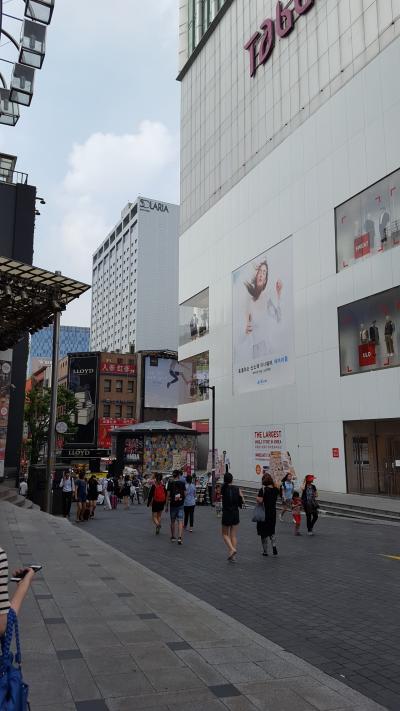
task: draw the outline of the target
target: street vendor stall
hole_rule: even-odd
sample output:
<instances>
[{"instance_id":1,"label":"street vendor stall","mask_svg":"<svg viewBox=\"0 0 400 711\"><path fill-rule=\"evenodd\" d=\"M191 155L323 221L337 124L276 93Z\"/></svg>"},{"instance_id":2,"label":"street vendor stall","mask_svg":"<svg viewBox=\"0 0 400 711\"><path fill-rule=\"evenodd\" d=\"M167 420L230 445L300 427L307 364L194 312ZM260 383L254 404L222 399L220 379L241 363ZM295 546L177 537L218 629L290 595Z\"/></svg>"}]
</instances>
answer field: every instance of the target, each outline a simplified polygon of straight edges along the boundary
<instances>
[{"instance_id":1,"label":"street vendor stall","mask_svg":"<svg viewBox=\"0 0 400 711\"><path fill-rule=\"evenodd\" d=\"M196 466L196 451L197 431L166 421L151 421L115 429L111 432L112 440L112 451L117 460L118 465L123 466L129 464L135 467L143 475L150 474L155 471L171 471L175 468L181 469L187 473L194 473Z\"/></svg>"}]
</instances>

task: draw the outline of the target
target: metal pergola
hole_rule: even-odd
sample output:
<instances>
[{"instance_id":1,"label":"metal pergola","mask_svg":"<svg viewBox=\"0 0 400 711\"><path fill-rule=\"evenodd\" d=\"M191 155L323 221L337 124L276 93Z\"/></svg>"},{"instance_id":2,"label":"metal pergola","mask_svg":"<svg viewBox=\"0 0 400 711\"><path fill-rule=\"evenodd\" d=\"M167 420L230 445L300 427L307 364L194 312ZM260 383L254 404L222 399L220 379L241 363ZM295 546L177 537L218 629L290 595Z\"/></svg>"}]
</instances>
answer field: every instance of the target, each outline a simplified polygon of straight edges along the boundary
<instances>
[{"instance_id":1,"label":"metal pergola","mask_svg":"<svg viewBox=\"0 0 400 711\"><path fill-rule=\"evenodd\" d=\"M10 258L0 256L0 351L11 348L28 333L33 333L54 322L54 314L65 310L66 305L86 292L91 286L65 276L57 272L53 273L47 270L20 262Z\"/></svg>"}]
</instances>

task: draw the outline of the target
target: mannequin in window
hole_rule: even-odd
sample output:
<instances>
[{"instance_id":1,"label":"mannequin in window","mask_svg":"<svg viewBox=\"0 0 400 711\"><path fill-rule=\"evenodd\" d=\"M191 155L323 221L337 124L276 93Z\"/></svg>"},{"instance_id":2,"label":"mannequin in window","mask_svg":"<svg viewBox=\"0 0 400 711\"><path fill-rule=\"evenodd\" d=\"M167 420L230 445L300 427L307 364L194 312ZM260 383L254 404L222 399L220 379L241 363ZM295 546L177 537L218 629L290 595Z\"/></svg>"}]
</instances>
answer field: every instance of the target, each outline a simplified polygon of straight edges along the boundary
<instances>
[{"instance_id":1,"label":"mannequin in window","mask_svg":"<svg viewBox=\"0 0 400 711\"><path fill-rule=\"evenodd\" d=\"M193 315L190 322L190 331L192 340L196 339L198 335L198 320L197 316L195 312L193 312Z\"/></svg>"},{"instance_id":2,"label":"mannequin in window","mask_svg":"<svg viewBox=\"0 0 400 711\"><path fill-rule=\"evenodd\" d=\"M394 346L393 335L395 331L395 324L391 319L389 315L386 315L385 324L385 340L387 352L388 357L394 356Z\"/></svg>"},{"instance_id":3,"label":"mannequin in window","mask_svg":"<svg viewBox=\"0 0 400 711\"><path fill-rule=\"evenodd\" d=\"M365 220L364 227L365 232L369 235L370 248L373 249L374 245L375 237L375 224L372 218L371 212L367 212L367 219Z\"/></svg>"},{"instance_id":4,"label":"mannequin in window","mask_svg":"<svg viewBox=\"0 0 400 711\"><path fill-rule=\"evenodd\" d=\"M366 326L362 323L361 325L360 323L360 344L364 344L369 342L369 329L364 327Z\"/></svg>"},{"instance_id":5,"label":"mannequin in window","mask_svg":"<svg viewBox=\"0 0 400 711\"><path fill-rule=\"evenodd\" d=\"M382 245L387 242L388 237L387 232L388 225L390 221L390 217L388 212L386 208L382 207L380 212L379 221L379 225L380 239Z\"/></svg>"},{"instance_id":6,"label":"mannequin in window","mask_svg":"<svg viewBox=\"0 0 400 711\"><path fill-rule=\"evenodd\" d=\"M369 329L369 341L374 344L379 345L380 341L379 340L379 330L376 324L376 320L373 320Z\"/></svg>"}]
</instances>

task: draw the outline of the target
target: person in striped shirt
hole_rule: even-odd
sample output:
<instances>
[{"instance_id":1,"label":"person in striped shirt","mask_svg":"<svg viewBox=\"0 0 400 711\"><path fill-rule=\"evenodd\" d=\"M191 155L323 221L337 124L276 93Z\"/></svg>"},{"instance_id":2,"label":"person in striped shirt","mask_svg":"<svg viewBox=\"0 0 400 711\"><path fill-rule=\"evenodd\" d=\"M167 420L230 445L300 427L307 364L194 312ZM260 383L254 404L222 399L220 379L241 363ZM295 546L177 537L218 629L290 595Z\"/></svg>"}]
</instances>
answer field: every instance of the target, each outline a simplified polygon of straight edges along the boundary
<instances>
[{"instance_id":1,"label":"person in striped shirt","mask_svg":"<svg viewBox=\"0 0 400 711\"><path fill-rule=\"evenodd\" d=\"M32 568L15 570L14 576L18 576L24 573L24 576L18 584L10 602L8 591L8 560L7 555L4 550L0 547L0 637L5 633L7 624L7 616L10 606L18 615L25 597L28 591L35 572Z\"/></svg>"}]
</instances>

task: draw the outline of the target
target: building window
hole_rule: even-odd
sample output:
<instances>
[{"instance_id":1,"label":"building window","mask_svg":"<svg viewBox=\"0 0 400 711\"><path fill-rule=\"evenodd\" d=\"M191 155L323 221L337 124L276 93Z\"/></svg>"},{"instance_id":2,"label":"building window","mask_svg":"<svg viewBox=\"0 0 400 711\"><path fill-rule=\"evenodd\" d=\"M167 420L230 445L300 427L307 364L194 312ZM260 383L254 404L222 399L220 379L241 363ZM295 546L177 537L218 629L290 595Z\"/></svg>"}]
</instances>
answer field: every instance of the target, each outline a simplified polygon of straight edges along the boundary
<instances>
[{"instance_id":1,"label":"building window","mask_svg":"<svg viewBox=\"0 0 400 711\"><path fill-rule=\"evenodd\" d=\"M116 380L116 392L122 392L123 390L123 381L121 380Z\"/></svg>"},{"instance_id":2,"label":"building window","mask_svg":"<svg viewBox=\"0 0 400 711\"><path fill-rule=\"evenodd\" d=\"M122 405L120 404L116 404L115 407L115 417L119 418L122 417Z\"/></svg>"},{"instance_id":3,"label":"building window","mask_svg":"<svg viewBox=\"0 0 400 711\"><path fill-rule=\"evenodd\" d=\"M134 414L134 410L133 405L127 405L126 408L126 416L129 418L133 418Z\"/></svg>"},{"instance_id":4,"label":"building window","mask_svg":"<svg viewBox=\"0 0 400 711\"><path fill-rule=\"evenodd\" d=\"M134 381L128 381L127 386L127 392L129 393L133 393L134 391Z\"/></svg>"},{"instance_id":5,"label":"building window","mask_svg":"<svg viewBox=\"0 0 400 711\"><path fill-rule=\"evenodd\" d=\"M111 380L107 379L104 382L104 392L108 392L107 393L111 392Z\"/></svg>"},{"instance_id":6,"label":"building window","mask_svg":"<svg viewBox=\"0 0 400 711\"><path fill-rule=\"evenodd\" d=\"M180 305L179 312L180 316L179 333L179 345L183 345L199 338L209 333L209 290L208 288L201 292Z\"/></svg>"},{"instance_id":7,"label":"building window","mask_svg":"<svg viewBox=\"0 0 400 711\"><path fill-rule=\"evenodd\" d=\"M107 403L103 405L103 417L110 417L110 404Z\"/></svg>"},{"instance_id":8,"label":"building window","mask_svg":"<svg viewBox=\"0 0 400 711\"><path fill-rule=\"evenodd\" d=\"M400 169L387 177L381 180L336 208L335 214L336 220L336 242L337 268L338 272L375 254L385 252L400 244Z\"/></svg>"}]
</instances>

